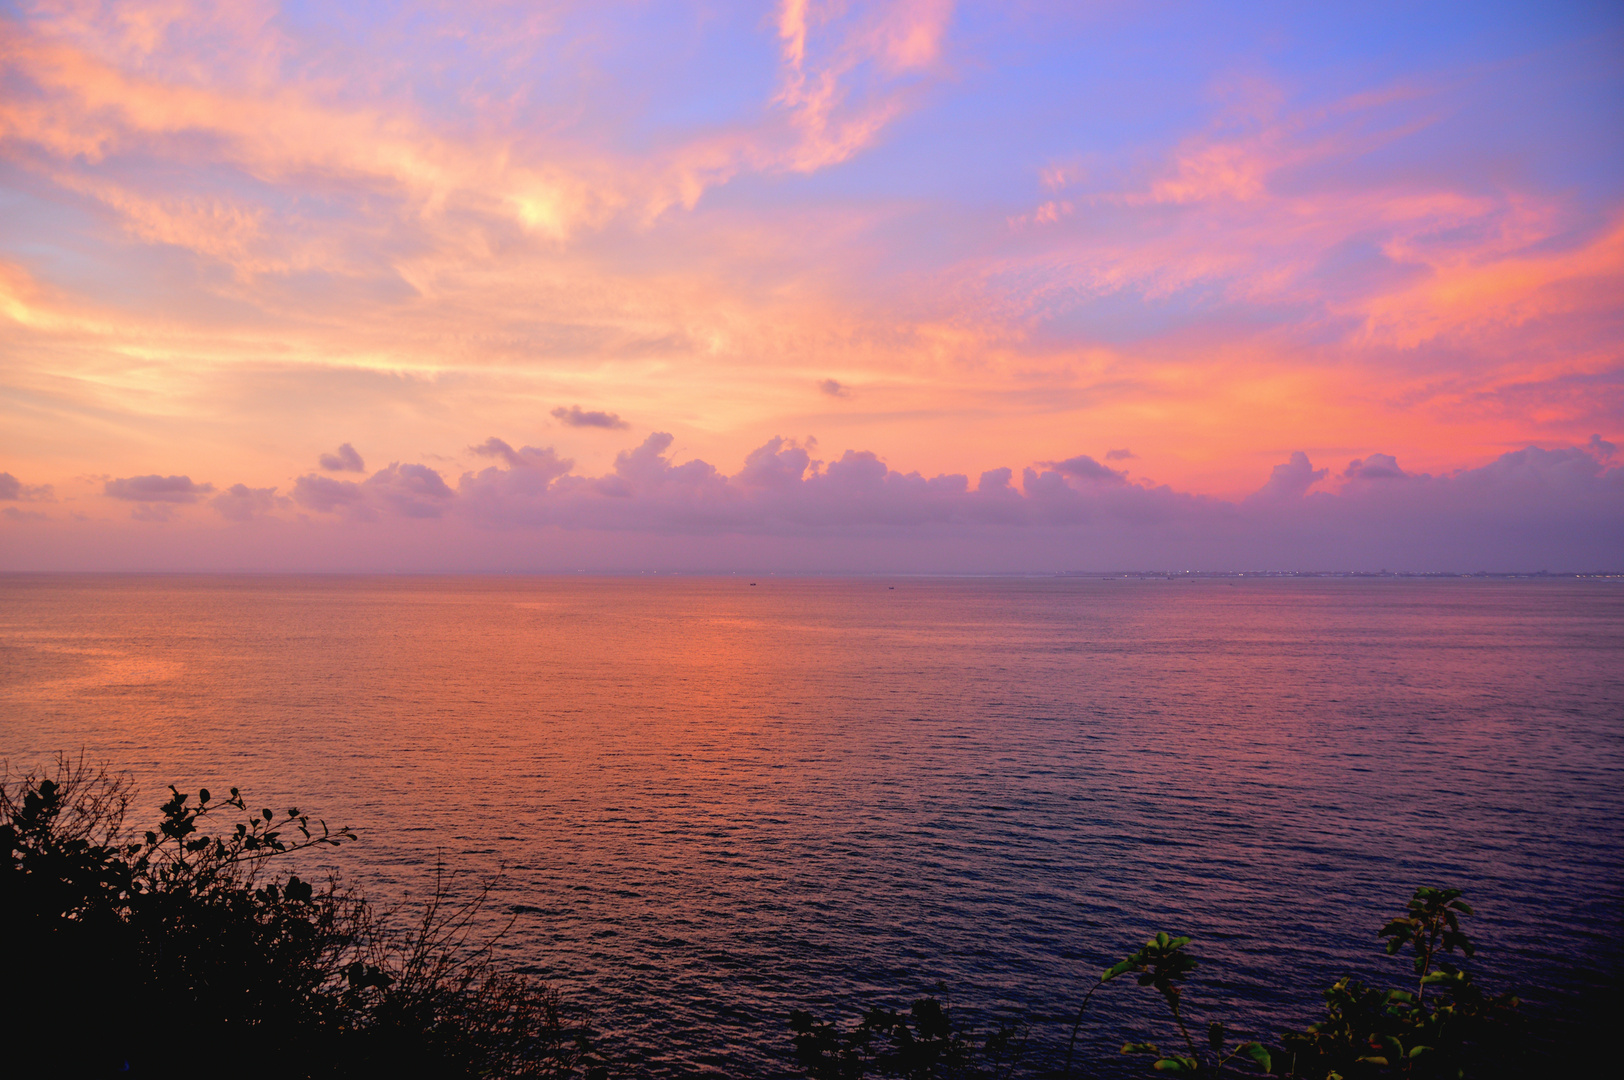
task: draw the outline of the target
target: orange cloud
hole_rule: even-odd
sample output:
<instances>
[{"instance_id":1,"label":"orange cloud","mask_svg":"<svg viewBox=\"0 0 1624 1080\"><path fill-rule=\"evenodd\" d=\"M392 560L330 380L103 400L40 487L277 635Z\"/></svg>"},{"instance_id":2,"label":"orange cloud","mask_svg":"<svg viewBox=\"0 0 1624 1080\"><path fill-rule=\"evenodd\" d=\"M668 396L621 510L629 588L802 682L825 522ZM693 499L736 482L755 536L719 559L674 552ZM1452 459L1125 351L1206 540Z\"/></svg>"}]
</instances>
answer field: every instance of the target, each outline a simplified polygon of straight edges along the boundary
<instances>
[{"instance_id":1,"label":"orange cloud","mask_svg":"<svg viewBox=\"0 0 1624 1080\"><path fill-rule=\"evenodd\" d=\"M19 91L0 99L0 155L36 181L41 200L86 216L111 269L102 278L35 263L0 267L0 329L6 390L29 404L8 415L7 447L39 447L41 479L91 472L119 457L121 475L182 473L190 461L226 459L248 490L293 490L288 465L352 440L373 462L456 455L494 430L543 441L553 408L575 404L675 434L680 451L732 470L751 448L780 433L881 452L904 470L962 472L1133 445L1145 474L1211 493L1242 494L1286 454L1396 453L1423 470L1489 459L1517 438L1579 439L1611 398L1579 381L1619 368L1615 339L1597 330L1624 291L1621 226L1584 230L1561 195L1422 175L1340 181L1343 169L1415 132L1417 91L1405 89L1292 112L1270 88L1254 83L1206 129L1123 160L1049 166L1019 199L943 206L899 198L763 206L704 196L749 171L764 184L853 160L950 65L951 3L832 4L791 0L758 33L772 87L749 112L625 150L587 125L457 125L390 91L386 63L344 77L306 73L264 5L59 4L48 18L0 23L0 53ZM563 433L560 449L603 473L609 450ZM832 374L863 389L848 402L816 390Z\"/></svg>"}]
</instances>

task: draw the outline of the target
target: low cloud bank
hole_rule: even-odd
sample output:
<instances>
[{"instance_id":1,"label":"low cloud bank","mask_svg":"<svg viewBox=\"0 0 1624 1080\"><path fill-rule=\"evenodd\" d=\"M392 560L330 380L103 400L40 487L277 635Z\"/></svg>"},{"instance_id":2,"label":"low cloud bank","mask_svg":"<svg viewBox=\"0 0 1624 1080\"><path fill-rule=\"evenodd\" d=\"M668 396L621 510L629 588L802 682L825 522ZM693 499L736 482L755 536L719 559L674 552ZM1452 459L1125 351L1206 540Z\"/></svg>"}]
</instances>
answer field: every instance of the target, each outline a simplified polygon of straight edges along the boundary
<instances>
[{"instance_id":1,"label":"low cloud bank","mask_svg":"<svg viewBox=\"0 0 1624 1080\"><path fill-rule=\"evenodd\" d=\"M402 464L396 461L361 483L308 474L296 480L292 501L307 509L323 514L342 513L355 520L372 521L384 516L424 519L441 517L456 496L436 470L423 464Z\"/></svg>"},{"instance_id":2,"label":"low cloud bank","mask_svg":"<svg viewBox=\"0 0 1624 1080\"><path fill-rule=\"evenodd\" d=\"M427 464L395 462L355 482L313 472L297 478L290 496L237 483L220 492L185 476L148 476L106 481L107 496L136 502L135 520L174 523L182 507L212 493L212 509L273 553L280 542L328 553L293 563L361 568L386 537L393 569L759 569L963 571L1165 569L1236 570L1624 570L1624 468L1610 464L1614 448L1599 437L1583 447L1518 449L1478 468L1436 476L1409 471L1390 455L1374 453L1334 469L1296 451L1249 497L1233 502L1147 484L1084 454L1023 469L991 469L975 477L897 472L870 451L848 451L828 462L814 459L815 446L775 437L749 454L739 472L728 476L702 460L674 460L671 434L657 433L619 455L603 475L582 475L551 447L514 446L494 435L468 450L492 463L451 481ZM14 498L10 475L0 473L0 497Z\"/></svg>"},{"instance_id":3,"label":"low cloud bank","mask_svg":"<svg viewBox=\"0 0 1624 1080\"><path fill-rule=\"evenodd\" d=\"M221 516L230 521L245 522L270 515L290 501L286 497L277 497L275 488L252 488L238 482L211 500L211 505Z\"/></svg>"},{"instance_id":4,"label":"low cloud bank","mask_svg":"<svg viewBox=\"0 0 1624 1080\"><path fill-rule=\"evenodd\" d=\"M551 447L513 446L494 436L470 450L494 464L462 474L453 486L427 465L393 464L359 485L311 475L299 479L294 499L308 510L362 520L447 517L487 530L758 537L765 552L774 538L891 545L902 551L942 545L985 551L989 570L1024 565L1023 548L1062 569L1136 568L1150 565L1220 568L1586 569L1624 565L1624 469L1612 468L1590 448L1516 450L1483 467L1440 476L1408 472L1392 456L1374 453L1335 472L1294 452L1251 497L1234 503L1140 483L1084 454L1027 468L990 470L976 477L897 472L871 452L847 451L834 461L816 462L809 447L776 437L749 454L742 469L729 477L702 460L677 461L669 454L673 436L659 432L618 456L609 473L583 476Z\"/></svg>"},{"instance_id":5,"label":"low cloud bank","mask_svg":"<svg viewBox=\"0 0 1624 1080\"><path fill-rule=\"evenodd\" d=\"M214 491L213 485L208 483L194 483L189 476L173 476L146 475L117 479L110 479L104 482L104 494L109 497L123 500L153 503L194 503L203 495Z\"/></svg>"}]
</instances>

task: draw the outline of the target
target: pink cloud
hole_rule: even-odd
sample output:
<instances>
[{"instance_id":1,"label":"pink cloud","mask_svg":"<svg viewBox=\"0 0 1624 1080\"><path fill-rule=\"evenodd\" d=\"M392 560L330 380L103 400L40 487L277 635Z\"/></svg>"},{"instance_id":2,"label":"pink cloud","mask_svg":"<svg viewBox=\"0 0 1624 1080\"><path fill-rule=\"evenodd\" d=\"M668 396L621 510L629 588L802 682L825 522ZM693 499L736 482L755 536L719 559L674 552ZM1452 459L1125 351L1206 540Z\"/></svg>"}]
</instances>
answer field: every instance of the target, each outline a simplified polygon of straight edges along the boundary
<instances>
[{"instance_id":1,"label":"pink cloud","mask_svg":"<svg viewBox=\"0 0 1624 1080\"><path fill-rule=\"evenodd\" d=\"M312 520L347 526L417 512L466 523L462 470L494 474L479 503L494 522L507 502L545 518L564 494L611 520L589 497L640 506L656 474L612 465L613 429L548 425L559 402L611 402L626 418L665 416L689 454L759 472L668 477L658 491L707 490L712 509L750 502L791 464L757 457L770 432L822 430L875 453L804 468L785 520L804 520L833 475L931 492L911 513L970 514L944 492L991 460L1070 461L1079 430L1097 447L1135 445L1152 475L1236 505L1296 446L1326 462L1393 454L1409 473L1445 476L1527 442L1555 447L1614 429L1624 407L1617 296L1624 292L1624 212L1513 168L1487 175L1433 155L1404 166L1456 104L1439 80L1394 84L1315 106L1263 78L1230 81L1214 100L1181 102L1179 125L1105 152L1059 126L963 188L943 183L922 131L955 147L963 100L988 86L983 17L959 40L951 3L786 3L729 38L748 97L673 123L640 81L592 65L621 18L584 5L508 6L422 16L485 68L435 101L405 75L420 58L307 32L269 3L215 3L39 4L0 24L10 83L0 102L0 155L18 179L20 238L0 266L0 337L17 474L37 479L144 470L148 461L206 461L250 492L285 491ZM1078 477L1044 465L973 492L1007 516L1040 494L1045 515L1070 513ZM375 483L293 476L340 433L378 461L425 462L451 496L403 463ZM462 450L484 430L560 436L556 449ZM533 81L562 44L580 68L543 93ZM938 105L892 154L876 153L899 118ZM214 515L154 501L174 508L170 525ZM1286 504L1305 470L1287 461ZM280 502L253 521L293 520ZM1337 476L1300 489L1326 494Z\"/></svg>"},{"instance_id":2,"label":"pink cloud","mask_svg":"<svg viewBox=\"0 0 1624 1080\"><path fill-rule=\"evenodd\" d=\"M267 568L367 568L369 559L426 569L634 568L656 557L663 566L702 569L726 566L861 570L1179 569L1616 570L1624 518L1624 468L1610 467L1583 448L1525 448L1475 468L1436 476L1404 470L1390 455L1371 453L1350 466L1337 490L1307 491L1325 472L1300 453L1278 468L1254 498L1234 503L1121 480L1106 483L1076 467L1027 469L1017 489L1008 469L990 470L973 490L963 475L924 476L892 470L873 453L849 451L823 465L802 447L777 438L758 448L732 477L699 460L674 461L669 436L657 434L619 455L607 474L578 476L551 450L527 447L498 455L511 465L463 475L454 489L426 466L394 464L360 485L314 476L302 478L294 499L315 517L278 517L270 493L233 486L220 498L244 501L243 513L220 508L233 527L232 566L242 567L246 551ZM18 522L0 534L0 547L12 567L166 567L177 557L210 566L204 519L187 519L171 504L150 503L142 527L161 529L167 546L155 547L117 523Z\"/></svg>"},{"instance_id":3,"label":"pink cloud","mask_svg":"<svg viewBox=\"0 0 1624 1080\"><path fill-rule=\"evenodd\" d=\"M277 497L275 488L252 488L237 482L211 500L212 507L225 519L236 522L246 522L269 515L290 501L284 497Z\"/></svg>"},{"instance_id":4,"label":"pink cloud","mask_svg":"<svg viewBox=\"0 0 1624 1080\"><path fill-rule=\"evenodd\" d=\"M1066 569L1144 569L1169 559L1208 569L1295 568L1511 569L1611 567L1618 557L1617 530L1624 525L1624 468L1612 467L1584 448L1520 449L1476 468L1435 476L1406 470L1390 455L1374 452L1349 464L1335 490L1312 490L1329 472L1295 451L1251 498L1231 503L1136 481L1083 455L1025 470L1017 487L1008 468L987 471L973 489L964 475L901 474L871 452L847 451L828 463L813 459L806 446L776 437L749 454L739 472L729 477L702 460L676 461L669 434L657 433L619 455L603 475L579 474L551 448L520 447L492 437L476 449L505 466L464 473L454 487L426 465L394 463L360 484L313 475L299 478L292 501L340 530L369 530L375 522L394 521L401 537L436 536L454 526L463 547L442 554L447 570L487 545L478 530L629 534L653 538L679 536L750 537L763 559L788 540L817 538L836 553L861 540L871 557L845 569L879 569L908 548L954 550L990 569L1016 569L1068 549ZM232 522L272 527L287 505L271 491L235 485L215 499L215 508ZM176 508L153 500L144 506L151 521L175 523Z\"/></svg>"},{"instance_id":5,"label":"pink cloud","mask_svg":"<svg viewBox=\"0 0 1624 1080\"><path fill-rule=\"evenodd\" d=\"M903 0L849 9L845 5L805 0L784 0L779 9L778 27L783 61L781 84L774 100L788 112L801 138L788 163L796 171L810 171L843 161L871 142L904 108L903 91L887 87L884 81L862 80L863 85L852 85L865 66L876 66L891 75L927 68L938 60L953 7L951 0Z\"/></svg>"}]
</instances>

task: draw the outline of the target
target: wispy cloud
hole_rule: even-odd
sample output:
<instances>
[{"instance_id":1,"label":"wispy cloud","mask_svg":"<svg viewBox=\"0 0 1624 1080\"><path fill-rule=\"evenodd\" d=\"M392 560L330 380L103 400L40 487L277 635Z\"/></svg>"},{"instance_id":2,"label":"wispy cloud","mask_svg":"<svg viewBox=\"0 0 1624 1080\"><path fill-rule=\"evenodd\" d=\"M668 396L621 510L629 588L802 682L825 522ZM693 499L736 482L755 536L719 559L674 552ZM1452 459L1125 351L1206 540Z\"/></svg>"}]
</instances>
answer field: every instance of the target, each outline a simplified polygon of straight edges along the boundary
<instances>
[{"instance_id":1,"label":"wispy cloud","mask_svg":"<svg viewBox=\"0 0 1624 1080\"><path fill-rule=\"evenodd\" d=\"M153 0L74 2L17 6L0 24L7 83L0 101L0 410L17 491L121 503L153 519L229 521L468 521L460 470L495 468L482 502L575 484L630 507L642 496L605 433L658 416L688 459L715 462L729 500L778 482L793 463L760 454L767 434L814 429L873 452L820 470L963 478L967 495L1029 498L1153 475L1184 496L1241 505L1279 465L1285 504L1354 482L1339 463L1393 457L1409 475L1453 476L1517 448L1616 444L1624 411L1624 200L1598 95L1618 86L1616 66L1594 46L1620 25L1616 13L1577 15L1570 31L1529 11L1479 13L1495 32L1429 52L1420 22L1375 25L1353 10L1238 12L1234 34L1283 34L1329 59L1312 69L1238 56L1224 29L1150 20L1130 9L975 8L934 0L785 1L770 8L514 3L385 11ZM132 485L161 462L191 462L223 485L189 500L116 494L90 475ZM988 461L1035 462L1032 490ZM479 440L495 429L551 448ZM1396 53L1375 43L1402 32L1411 46Z\"/></svg>"},{"instance_id":2,"label":"wispy cloud","mask_svg":"<svg viewBox=\"0 0 1624 1080\"><path fill-rule=\"evenodd\" d=\"M906 88L887 86L888 78L926 70L938 61L953 8L952 0L906 0L866 5L851 5L813 0L782 0L777 26L782 46L783 70L776 100L790 115L800 138L787 163L797 171L811 171L842 161L869 144L904 108Z\"/></svg>"}]
</instances>

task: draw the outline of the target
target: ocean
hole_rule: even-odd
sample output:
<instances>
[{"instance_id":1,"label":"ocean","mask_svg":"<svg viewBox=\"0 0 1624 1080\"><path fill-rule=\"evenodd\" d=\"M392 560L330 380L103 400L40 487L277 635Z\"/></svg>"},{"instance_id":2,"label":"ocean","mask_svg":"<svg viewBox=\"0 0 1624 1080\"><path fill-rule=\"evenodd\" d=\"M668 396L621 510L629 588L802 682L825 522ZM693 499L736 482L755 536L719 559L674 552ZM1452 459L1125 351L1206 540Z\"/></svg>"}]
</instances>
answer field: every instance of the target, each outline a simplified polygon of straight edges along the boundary
<instances>
[{"instance_id":1,"label":"ocean","mask_svg":"<svg viewBox=\"0 0 1624 1080\"><path fill-rule=\"evenodd\" d=\"M1267 1037L1315 1018L1322 988L1348 972L1402 985L1408 965L1383 956L1375 931L1422 883L1460 886L1474 905L1478 981L1520 993L1534 1028L1554 1032L1589 1015L1620 984L1624 906L1624 581L1559 579L608 578L0 575L0 753L14 775L64 752L132 772L142 791L131 825L154 821L166 785L242 788L252 805L292 806L361 834L324 863L386 905L421 896L442 865L464 891L495 880L484 914L504 962L554 982L637 1076L790 1076L788 1011L800 1007L832 1019L876 1003L899 1007L940 984L968 1023L1023 1019L1036 1063L1057 1060L1080 995L1099 972L1158 930L1191 934L1202 966L1187 997L1240 1032ZM1139 1075L1144 1066L1116 1053L1124 1038L1168 1038L1159 1000L1129 983L1099 993L1079 1040L1091 1075Z\"/></svg>"}]
</instances>

